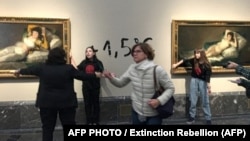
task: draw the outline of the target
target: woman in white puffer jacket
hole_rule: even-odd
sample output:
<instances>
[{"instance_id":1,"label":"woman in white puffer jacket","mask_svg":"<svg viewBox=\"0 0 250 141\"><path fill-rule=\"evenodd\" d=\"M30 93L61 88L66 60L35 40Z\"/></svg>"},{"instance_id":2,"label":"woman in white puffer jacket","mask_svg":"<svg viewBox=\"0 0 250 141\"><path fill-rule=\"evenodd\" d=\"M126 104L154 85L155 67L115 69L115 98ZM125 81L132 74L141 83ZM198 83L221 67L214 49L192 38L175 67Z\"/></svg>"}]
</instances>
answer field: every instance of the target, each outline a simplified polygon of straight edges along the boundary
<instances>
[{"instance_id":1,"label":"woman in white puffer jacket","mask_svg":"<svg viewBox=\"0 0 250 141\"><path fill-rule=\"evenodd\" d=\"M108 78L112 84L118 87L122 87L126 85L131 82L132 83L133 91L131 92L132 106L132 124L158 125L162 124L162 118L159 117L157 112L155 109L157 106L162 105L169 100L174 93L175 89L174 85L172 81L169 77L166 71L160 66L156 66L156 76L157 82L166 90L156 99L151 99L155 91L154 84L153 74L154 66L156 65L153 61L155 55L154 51L150 45L146 43L137 43L132 48L132 56L134 60L135 64L130 65L125 73L119 77L115 77L114 73L106 71L104 72L104 76Z\"/></svg>"}]
</instances>

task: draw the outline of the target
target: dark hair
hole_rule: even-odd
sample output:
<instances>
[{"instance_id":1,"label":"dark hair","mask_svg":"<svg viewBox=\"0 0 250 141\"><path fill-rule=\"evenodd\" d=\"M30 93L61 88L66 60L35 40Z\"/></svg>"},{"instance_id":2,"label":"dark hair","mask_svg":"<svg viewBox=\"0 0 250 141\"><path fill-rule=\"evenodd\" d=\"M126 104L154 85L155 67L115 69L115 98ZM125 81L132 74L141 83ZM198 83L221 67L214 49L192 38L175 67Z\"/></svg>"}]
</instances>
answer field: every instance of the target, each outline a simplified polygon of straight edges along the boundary
<instances>
[{"instance_id":1,"label":"dark hair","mask_svg":"<svg viewBox=\"0 0 250 141\"><path fill-rule=\"evenodd\" d=\"M66 53L64 49L62 48L64 47L58 47L51 49L49 52L48 57L46 61L46 64L66 64Z\"/></svg>"},{"instance_id":2,"label":"dark hair","mask_svg":"<svg viewBox=\"0 0 250 141\"><path fill-rule=\"evenodd\" d=\"M90 48L94 51L92 52L98 52L98 49L95 49L93 45L88 47L87 46L86 51L89 47Z\"/></svg>"},{"instance_id":3,"label":"dark hair","mask_svg":"<svg viewBox=\"0 0 250 141\"><path fill-rule=\"evenodd\" d=\"M40 40L44 40L43 37L42 32L42 28L37 26L37 27L30 28L32 29L30 31L31 33L30 32L31 36L33 31L39 32L38 33L38 37Z\"/></svg>"},{"instance_id":4,"label":"dark hair","mask_svg":"<svg viewBox=\"0 0 250 141\"><path fill-rule=\"evenodd\" d=\"M98 49L95 49L93 45L88 47L85 49L85 53L87 50L88 49L90 49L94 52L98 52ZM93 56L93 59L97 59L97 57L95 53ZM89 57L88 59L86 55L85 59L88 60L89 60Z\"/></svg>"},{"instance_id":5,"label":"dark hair","mask_svg":"<svg viewBox=\"0 0 250 141\"><path fill-rule=\"evenodd\" d=\"M139 43L135 44L132 48L132 52L131 54L133 57L133 53L136 47L139 46L142 50L147 56L147 57L149 60L153 60L155 55L154 53L154 49L147 43Z\"/></svg>"},{"instance_id":6,"label":"dark hair","mask_svg":"<svg viewBox=\"0 0 250 141\"><path fill-rule=\"evenodd\" d=\"M233 32L229 32L228 31L227 36L230 35L231 37L230 41L234 42L235 41L234 37L234 33Z\"/></svg>"}]
</instances>

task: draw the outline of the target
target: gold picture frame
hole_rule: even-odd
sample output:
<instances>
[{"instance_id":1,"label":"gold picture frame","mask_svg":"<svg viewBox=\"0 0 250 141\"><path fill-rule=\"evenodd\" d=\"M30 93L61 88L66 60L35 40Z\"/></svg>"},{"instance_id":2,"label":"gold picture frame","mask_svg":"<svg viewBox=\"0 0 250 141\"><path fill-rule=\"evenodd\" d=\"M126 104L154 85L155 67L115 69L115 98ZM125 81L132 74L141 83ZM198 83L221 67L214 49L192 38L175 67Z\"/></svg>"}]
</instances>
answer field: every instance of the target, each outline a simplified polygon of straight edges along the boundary
<instances>
[{"instance_id":1,"label":"gold picture frame","mask_svg":"<svg viewBox=\"0 0 250 141\"><path fill-rule=\"evenodd\" d=\"M249 56L250 52L250 21L212 21L190 20L172 20L171 43L172 48L171 53L171 62L172 64L176 63L182 59L187 59L193 56L193 50L196 48L201 48L207 51L213 45L220 45L220 50L213 54L209 54L208 58L212 65L212 73L232 73L236 70L232 69L226 69L222 66L229 61L233 61L246 67L250 68L250 60ZM171 69L171 74L185 74L191 70L190 64L183 64L175 69ZM238 45L224 45L223 41L226 37L228 32L232 32L235 37L235 42Z\"/></svg>"},{"instance_id":2,"label":"gold picture frame","mask_svg":"<svg viewBox=\"0 0 250 141\"><path fill-rule=\"evenodd\" d=\"M63 47L67 54L67 60L69 63L70 41L70 20L65 18L66 19L60 18L41 18L19 17L0 17L0 74L0 78L10 78L14 77L11 72L17 69L22 68L39 63L45 62L47 56L50 49L57 47ZM39 40L34 41L34 39L29 38L32 34L34 30L37 31L37 37ZM26 76L20 77L22 78Z\"/></svg>"}]
</instances>

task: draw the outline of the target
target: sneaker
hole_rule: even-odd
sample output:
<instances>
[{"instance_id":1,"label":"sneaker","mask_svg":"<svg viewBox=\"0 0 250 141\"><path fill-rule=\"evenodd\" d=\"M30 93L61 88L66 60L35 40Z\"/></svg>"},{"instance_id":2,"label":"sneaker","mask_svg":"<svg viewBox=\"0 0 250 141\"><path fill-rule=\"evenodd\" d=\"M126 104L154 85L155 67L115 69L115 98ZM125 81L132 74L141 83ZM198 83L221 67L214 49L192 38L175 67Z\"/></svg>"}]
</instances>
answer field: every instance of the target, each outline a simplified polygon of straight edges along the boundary
<instances>
[{"instance_id":1,"label":"sneaker","mask_svg":"<svg viewBox=\"0 0 250 141\"><path fill-rule=\"evenodd\" d=\"M207 120L206 123L206 125L212 125L212 124L211 120Z\"/></svg>"},{"instance_id":2,"label":"sneaker","mask_svg":"<svg viewBox=\"0 0 250 141\"><path fill-rule=\"evenodd\" d=\"M195 123L195 119L191 117L190 117L186 123L190 125L191 124Z\"/></svg>"}]
</instances>

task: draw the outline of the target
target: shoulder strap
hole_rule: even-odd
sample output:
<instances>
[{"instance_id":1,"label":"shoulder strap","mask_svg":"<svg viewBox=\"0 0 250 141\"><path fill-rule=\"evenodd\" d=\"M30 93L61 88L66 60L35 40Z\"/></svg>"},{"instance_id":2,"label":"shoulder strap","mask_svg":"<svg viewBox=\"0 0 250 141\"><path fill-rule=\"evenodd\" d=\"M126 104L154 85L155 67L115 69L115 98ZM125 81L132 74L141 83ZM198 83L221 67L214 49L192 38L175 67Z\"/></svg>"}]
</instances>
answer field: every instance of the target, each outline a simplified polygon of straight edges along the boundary
<instances>
[{"instance_id":1,"label":"shoulder strap","mask_svg":"<svg viewBox=\"0 0 250 141\"><path fill-rule=\"evenodd\" d=\"M156 74L156 69L157 65L155 65L154 68L153 72L154 74L153 73L154 79L154 85L156 91L158 87L158 85L157 87Z\"/></svg>"}]
</instances>

